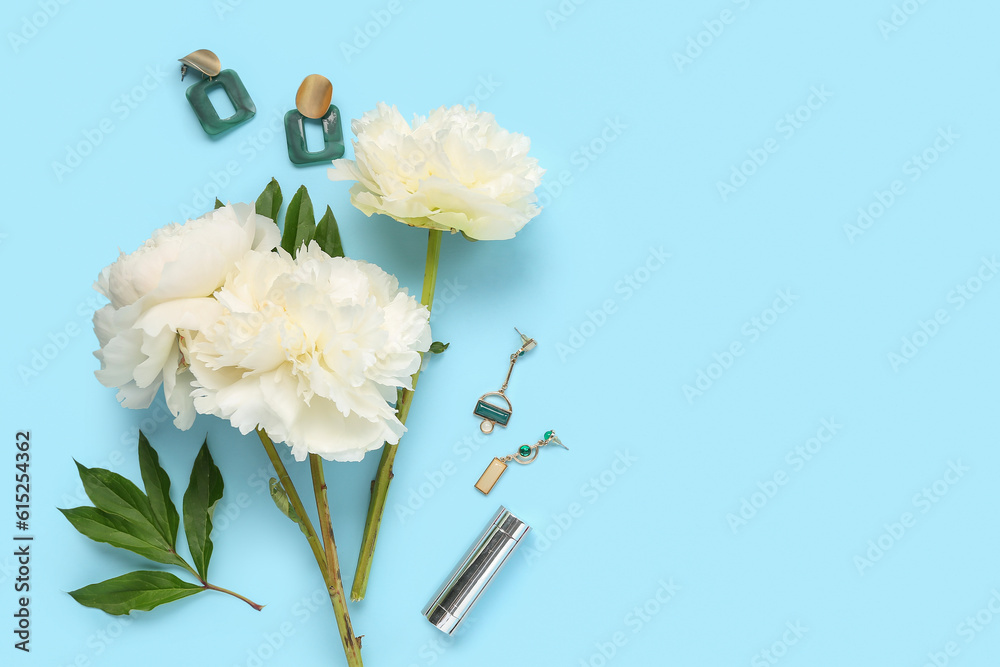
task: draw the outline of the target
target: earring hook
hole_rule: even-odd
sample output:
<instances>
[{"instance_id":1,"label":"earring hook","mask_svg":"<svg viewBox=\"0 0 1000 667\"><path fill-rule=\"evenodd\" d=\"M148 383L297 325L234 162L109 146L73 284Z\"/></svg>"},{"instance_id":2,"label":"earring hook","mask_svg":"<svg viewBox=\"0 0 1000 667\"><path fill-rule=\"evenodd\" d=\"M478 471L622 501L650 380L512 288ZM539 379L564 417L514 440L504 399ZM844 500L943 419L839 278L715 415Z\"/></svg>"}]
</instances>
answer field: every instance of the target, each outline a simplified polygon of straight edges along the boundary
<instances>
[{"instance_id":1,"label":"earring hook","mask_svg":"<svg viewBox=\"0 0 1000 667\"><path fill-rule=\"evenodd\" d=\"M189 54L182 58L178 59L181 64L181 80L183 81L189 67L193 68L201 73L210 79L218 76L221 71L221 64L220 60L216 54L210 50L206 49L200 49Z\"/></svg>"},{"instance_id":2,"label":"earring hook","mask_svg":"<svg viewBox=\"0 0 1000 667\"><path fill-rule=\"evenodd\" d=\"M553 433L551 437L543 444L548 444L549 442L553 442L563 447L564 449L569 450L568 446L567 446Z\"/></svg>"},{"instance_id":3,"label":"earring hook","mask_svg":"<svg viewBox=\"0 0 1000 667\"><path fill-rule=\"evenodd\" d=\"M532 349L537 346L537 342L533 338L529 338L526 336L515 327L514 326L515 331L520 335L522 341L522 345L519 350L518 354L524 354L522 353Z\"/></svg>"}]
</instances>

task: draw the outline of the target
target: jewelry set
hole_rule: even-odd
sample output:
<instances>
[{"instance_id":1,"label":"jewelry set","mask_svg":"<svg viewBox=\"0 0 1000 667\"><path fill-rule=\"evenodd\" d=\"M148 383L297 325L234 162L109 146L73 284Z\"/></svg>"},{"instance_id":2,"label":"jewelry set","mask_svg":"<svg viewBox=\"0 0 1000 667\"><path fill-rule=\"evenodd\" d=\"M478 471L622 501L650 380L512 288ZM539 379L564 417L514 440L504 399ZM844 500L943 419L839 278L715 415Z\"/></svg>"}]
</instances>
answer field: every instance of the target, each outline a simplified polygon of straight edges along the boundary
<instances>
[{"instance_id":1,"label":"jewelry set","mask_svg":"<svg viewBox=\"0 0 1000 667\"><path fill-rule=\"evenodd\" d=\"M296 95L296 108L287 112L283 118L289 159L295 164L301 165L328 162L343 157L345 150L342 125L338 107L331 104L333 87L328 78L318 74L311 74L302 81ZM201 73L204 78L187 89L186 96L205 132L213 136L232 129L255 117L256 109L254 103L237 73L231 69L222 69L220 59L210 50L200 49L180 59L182 81L189 67ZM308 150L305 132L306 118L320 121L325 148L317 151ZM209 98L209 91L220 86L234 107L236 113L226 118L221 118Z\"/></svg>"},{"instance_id":2,"label":"jewelry set","mask_svg":"<svg viewBox=\"0 0 1000 667\"><path fill-rule=\"evenodd\" d=\"M499 391L483 394L477 402L473 414L482 419L480 430L485 434L491 434L496 425L506 428L512 415L513 410L512 403L505 394L516 362L526 352L536 347L537 343L534 339L529 338L515 328L522 341L520 348L510 355L510 365L505 379ZM568 450L556 435L554 430L547 430L542 438L532 445L525 444L519 447L517 453L493 459L474 487L485 495L489 493L507 468L507 462L512 461L526 465L531 463L537 458L540 448L553 442ZM490 397L497 397L492 403L486 400Z\"/></svg>"}]
</instances>

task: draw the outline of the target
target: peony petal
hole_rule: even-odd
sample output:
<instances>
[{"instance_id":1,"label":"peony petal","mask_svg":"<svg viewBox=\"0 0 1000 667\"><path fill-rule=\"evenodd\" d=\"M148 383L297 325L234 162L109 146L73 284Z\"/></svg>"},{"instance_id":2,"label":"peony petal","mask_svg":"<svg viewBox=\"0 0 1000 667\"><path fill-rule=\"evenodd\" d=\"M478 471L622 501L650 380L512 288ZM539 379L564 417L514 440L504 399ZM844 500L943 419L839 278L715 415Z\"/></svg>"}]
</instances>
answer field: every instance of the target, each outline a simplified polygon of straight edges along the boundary
<instances>
[{"instance_id":1,"label":"peony petal","mask_svg":"<svg viewBox=\"0 0 1000 667\"><path fill-rule=\"evenodd\" d=\"M139 330L129 329L113 337L100 351L101 369L94 373L97 378L105 387L116 387L132 382L134 369L146 358L141 352L142 334Z\"/></svg>"},{"instance_id":2,"label":"peony petal","mask_svg":"<svg viewBox=\"0 0 1000 667\"><path fill-rule=\"evenodd\" d=\"M177 334L169 329L165 329L155 336L144 335L142 341L140 350L146 358L134 368L133 373L134 380L137 386L143 388L160 379L164 373L168 371L165 367L171 351L177 346Z\"/></svg>"},{"instance_id":3,"label":"peony petal","mask_svg":"<svg viewBox=\"0 0 1000 667\"><path fill-rule=\"evenodd\" d=\"M100 347L104 347L119 331L114 324L114 308L109 304L95 311L93 318L93 323L95 334L98 339Z\"/></svg>"},{"instance_id":4,"label":"peony petal","mask_svg":"<svg viewBox=\"0 0 1000 667\"><path fill-rule=\"evenodd\" d=\"M176 331L182 329L197 331L214 323L219 320L225 310L216 298L191 298L177 299L155 305L144 312L135 322L134 327L149 335L157 335L164 330Z\"/></svg>"},{"instance_id":5,"label":"peony petal","mask_svg":"<svg viewBox=\"0 0 1000 667\"><path fill-rule=\"evenodd\" d=\"M309 453L316 453L328 461L360 461L366 452L380 448L386 441L396 445L405 429L394 417L391 421L370 421L354 415L344 416L327 401L318 400L301 412L298 420L292 424L285 442L291 447L293 455L298 461L304 460Z\"/></svg>"},{"instance_id":6,"label":"peony petal","mask_svg":"<svg viewBox=\"0 0 1000 667\"><path fill-rule=\"evenodd\" d=\"M129 382L121 385L117 394L117 398L123 407L134 409L145 409L150 406L158 391L160 386L160 378L156 378L154 382L145 387L139 387L133 382Z\"/></svg>"},{"instance_id":7,"label":"peony petal","mask_svg":"<svg viewBox=\"0 0 1000 667\"><path fill-rule=\"evenodd\" d=\"M179 346L175 344L171 348L169 356L164 366L163 379L164 394L167 406L174 416L174 425L181 430L188 430L193 424L196 414L192 393L192 385L195 379L189 368L181 366L181 355Z\"/></svg>"}]
</instances>

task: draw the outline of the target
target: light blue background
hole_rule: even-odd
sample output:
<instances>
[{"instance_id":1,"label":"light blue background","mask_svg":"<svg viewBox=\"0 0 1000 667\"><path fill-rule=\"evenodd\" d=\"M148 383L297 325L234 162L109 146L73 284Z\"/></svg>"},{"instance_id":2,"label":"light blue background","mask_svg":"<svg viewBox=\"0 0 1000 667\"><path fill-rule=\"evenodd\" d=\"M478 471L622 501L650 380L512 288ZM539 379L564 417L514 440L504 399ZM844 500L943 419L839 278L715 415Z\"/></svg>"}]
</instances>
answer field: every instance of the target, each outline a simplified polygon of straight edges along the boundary
<instances>
[{"instance_id":1,"label":"light blue background","mask_svg":"<svg viewBox=\"0 0 1000 667\"><path fill-rule=\"evenodd\" d=\"M287 194L306 183L317 206L333 206L350 256L377 262L419 293L426 235L386 219L367 219L348 204L348 183L330 183L324 166L296 168L288 160L278 117L293 106L297 84L310 72L326 74L345 117L357 117L383 99L407 115L475 100L505 127L528 135L546 173L545 211L511 242L470 244L455 236L443 241L434 337L453 344L423 375L399 455L368 597L350 612L368 665L925 665L992 666L1000 649L1000 621L987 606L1000 586L1000 456L996 453L999 280L989 281L960 309L952 292L1000 250L997 226L998 5L991 2L908 1L898 30L885 32L894 2L580 2L541 2L407 1L357 54L342 50L389 2L273 4L250 0L127 4L16 0L3 11L5 204L0 251L10 298L4 335L0 541L11 543L14 431L32 432L32 654L22 655L2 625L4 665L256 665L342 664L333 617L305 542L262 491L268 464L257 442L205 417L183 434L170 426L160 401L146 412L124 410L94 378L91 282L103 266L216 193L224 200L249 200L275 175ZM142 559L80 537L54 508L80 504L73 458L138 478L134 432L143 423L180 493L205 433L228 484L218 515L211 578L268 605L261 614L226 596L205 594L121 620L79 606L64 592L147 565ZM448 639L420 617L420 609L501 502L536 528L457 638ZM203 133L185 99L175 60L196 48L211 48L242 77L259 110L253 121L214 140ZM351 584L376 454L359 464L327 465L345 585ZM509 428L481 438L471 410L479 394L498 388L517 340L516 325L541 343L516 368L508 391L516 409ZM545 449L534 465L509 471L488 498L471 487L487 463L554 427L572 451ZM906 191L852 244L844 228L897 179ZM778 149L724 202L716 186L765 144ZM889 359L941 309L948 319L908 362L895 369ZM102 123L113 128L70 173L52 167ZM906 165L949 129L958 137L916 181ZM0 548L0 615L9 625L15 604L9 547ZM843 427L801 466L792 452L816 435L824 418ZM17 370L69 327L64 348L26 381ZM931 504L917 496L944 478L951 461L968 469ZM780 289L796 297L785 313L767 313ZM716 377L702 395L685 397L701 371ZM777 124L795 112L810 116L791 136ZM880 538L887 551L869 567L858 562ZM646 272L652 248L671 254L659 270ZM759 505L744 525L732 524L744 501ZM832 96L803 112L814 86ZM894 525L907 511L913 518L902 536ZM744 353L730 360L723 353L737 341ZM698 56L678 68L675 53Z\"/></svg>"}]
</instances>

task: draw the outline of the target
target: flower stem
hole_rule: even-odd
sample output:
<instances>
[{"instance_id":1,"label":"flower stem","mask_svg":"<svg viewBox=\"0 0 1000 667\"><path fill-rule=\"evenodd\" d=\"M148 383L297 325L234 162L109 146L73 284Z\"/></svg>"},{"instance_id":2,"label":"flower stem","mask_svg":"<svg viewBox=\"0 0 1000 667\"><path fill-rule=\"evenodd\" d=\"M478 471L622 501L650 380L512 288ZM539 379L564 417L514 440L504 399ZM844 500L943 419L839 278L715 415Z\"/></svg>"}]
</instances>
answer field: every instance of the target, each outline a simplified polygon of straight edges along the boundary
<instances>
[{"instance_id":1,"label":"flower stem","mask_svg":"<svg viewBox=\"0 0 1000 667\"><path fill-rule=\"evenodd\" d=\"M221 587L216 586L207 582L202 582L203 588L216 591L230 595L245 602L255 610L260 611L263 609L263 605L260 605L243 596L232 591Z\"/></svg>"},{"instance_id":2,"label":"flower stem","mask_svg":"<svg viewBox=\"0 0 1000 667\"><path fill-rule=\"evenodd\" d=\"M213 590L227 594L239 599L245 602L257 611L261 611L263 606L256 603L247 598L228 589L222 588L209 583L201 577L199 573L184 559L172 549L169 549L171 553L178 558L179 565L185 569L195 577L205 590Z\"/></svg>"},{"instance_id":3,"label":"flower stem","mask_svg":"<svg viewBox=\"0 0 1000 667\"><path fill-rule=\"evenodd\" d=\"M327 569L325 577L336 614L338 628L347 659L349 665L361 665L361 639L354 634L347 608L347 603L342 580L331 521L322 459L317 454L310 454L309 459L315 497L325 551Z\"/></svg>"},{"instance_id":4,"label":"flower stem","mask_svg":"<svg viewBox=\"0 0 1000 667\"><path fill-rule=\"evenodd\" d=\"M338 578L336 585L342 592L338 598L334 591L335 585L330 579L327 559L323 545L310 520L303 504L289 476L286 468L280 458L269 436L262 429L257 429L259 438L298 517L300 526L309 543L326 585L337 619L339 628L342 618L346 620L348 629L350 628L349 615L343 596L341 583ZM351 667L362 667L360 652L360 639L354 638L352 633L352 641L343 640L343 644L348 663Z\"/></svg>"},{"instance_id":5,"label":"flower stem","mask_svg":"<svg viewBox=\"0 0 1000 667\"><path fill-rule=\"evenodd\" d=\"M365 596L379 530L385 506L389 485L393 476L393 464L398 446L385 443L374 481L373 479L370 500L357 567L351 593L352 600L359 601ZM442 231L431 229L429 233L421 302L430 311L432 307L438 270L442 237ZM412 389L404 389L397 406L397 418L405 425L418 381L420 373L420 368L412 375Z\"/></svg>"},{"instance_id":6,"label":"flower stem","mask_svg":"<svg viewBox=\"0 0 1000 667\"><path fill-rule=\"evenodd\" d=\"M326 561L323 547L300 498L289 476L286 468L280 458L269 436L262 429L257 429L257 433L285 491L299 519L301 527L307 538L316 560L324 574L324 580L326 575Z\"/></svg>"}]
</instances>

